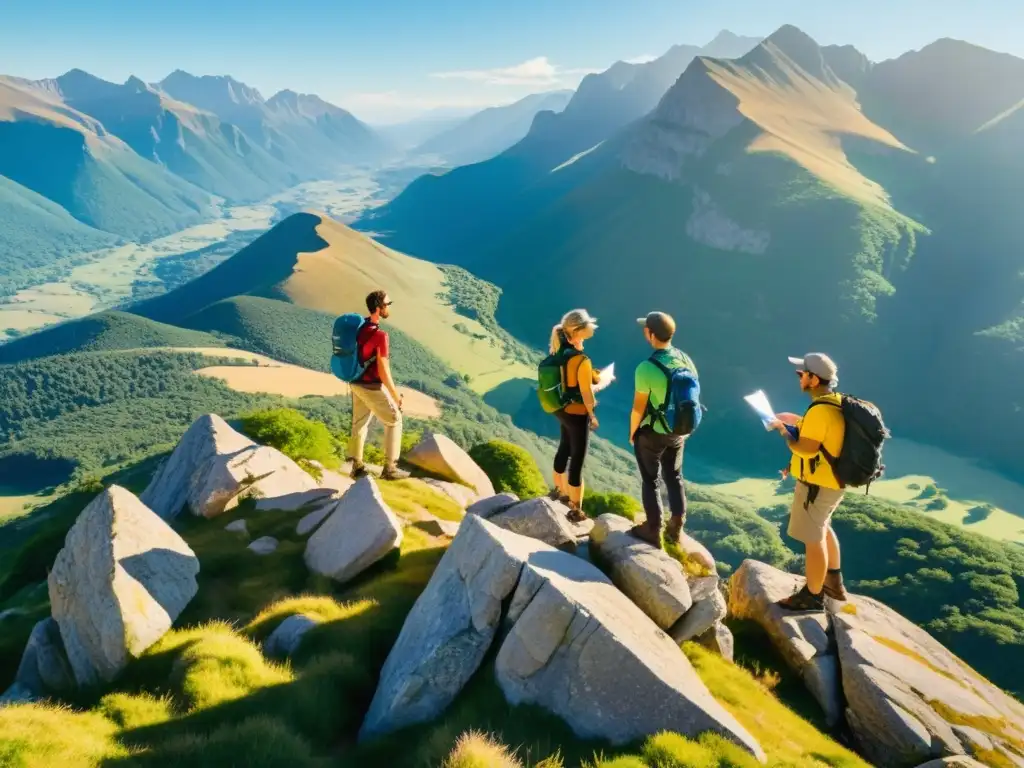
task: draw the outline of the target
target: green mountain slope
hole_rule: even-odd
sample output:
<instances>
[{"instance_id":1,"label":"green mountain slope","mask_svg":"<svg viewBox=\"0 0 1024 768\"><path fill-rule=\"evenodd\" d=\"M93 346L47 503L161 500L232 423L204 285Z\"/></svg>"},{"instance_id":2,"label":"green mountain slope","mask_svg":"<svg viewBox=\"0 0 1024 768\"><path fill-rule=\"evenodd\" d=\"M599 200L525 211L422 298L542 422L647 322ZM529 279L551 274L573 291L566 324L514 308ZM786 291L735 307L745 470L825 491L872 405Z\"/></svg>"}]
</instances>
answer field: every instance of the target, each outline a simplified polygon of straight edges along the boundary
<instances>
[{"instance_id":1,"label":"green mountain slope","mask_svg":"<svg viewBox=\"0 0 1024 768\"><path fill-rule=\"evenodd\" d=\"M705 48L679 44L651 63L633 64L619 61L605 72L585 76L562 113L540 112L523 140L490 160L456 169L444 175L426 175L411 184L396 199L364 216L355 226L373 232L391 247L431 260L469 265L469 260L494 233L507 231L543 205L555 192L530 194L538 187L545 192L551 171L580 153L587 152L653 109L694 57L705 53L724 57L741 56L755 46L759 40L722 33Z\"/></svg>"},{"instance_id":2,"label":"green mountain slope","mask_svg":"<svg viewBox=\"0 0 1024 768\"><path fill-rule=\"evenodd\" d=\"M89 227L73 218L66 210L39 194L0 175L0 222L4 223L0 231L0 296L9 295L31 283L45 281L62 262L66 264L72 254L81 253L113 245L116 241L115 236Z\"/></svg>"},{"instance_id":3,"label":"green mountain slope","mask_svg":"<svg viewBox=\"0 0 1024 768\"><path fill-rule=\"evenodd\" d=\"M152 162L142 159L124 143L111 135L95 120L63 104L52 94L33 87L15 85L11 79L0 79L0 175L34 191L63 207L76 219L94 228L136 239L145 239L180 229L199 221L207 214L210 200L207 194Z\"/></svg>"},{"instance_id":4,"label":"green mountain slope","mask_svg":"<svg viewBox=\"0 0 1024 768\"><path fill-rule=\"evenodd\" d=\"M0 364L20 362L75 352L140 349L152 347L215 347L223 345L217 338L204 333L158 323L139 316L118 311L109 311L58 325L0 346Z\"/></svg>"}]
</instances>

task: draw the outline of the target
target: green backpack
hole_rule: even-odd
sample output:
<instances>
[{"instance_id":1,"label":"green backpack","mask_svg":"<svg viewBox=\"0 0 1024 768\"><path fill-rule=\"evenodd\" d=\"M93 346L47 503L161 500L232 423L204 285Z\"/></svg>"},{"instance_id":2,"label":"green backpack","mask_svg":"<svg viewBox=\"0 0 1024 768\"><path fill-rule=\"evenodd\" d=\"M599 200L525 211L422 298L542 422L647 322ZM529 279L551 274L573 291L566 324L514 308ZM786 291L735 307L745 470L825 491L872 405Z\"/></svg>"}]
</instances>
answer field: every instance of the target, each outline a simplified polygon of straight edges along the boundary
<instances>
[{"instance_id":1,"label":"green backpack","mask_svg":"<svg viewBox=\"0 0 1024 768\"><path fill-rule=\"evenodd\" d=\"M571 348L563 348L543 359L538 366L538 396L542 409L548 413L553 413L561 409L566 405L579 397L578 387L572 389L565 384L565 366L571 357L581 354L578 350Z\"/></svg>"}]
</instances>

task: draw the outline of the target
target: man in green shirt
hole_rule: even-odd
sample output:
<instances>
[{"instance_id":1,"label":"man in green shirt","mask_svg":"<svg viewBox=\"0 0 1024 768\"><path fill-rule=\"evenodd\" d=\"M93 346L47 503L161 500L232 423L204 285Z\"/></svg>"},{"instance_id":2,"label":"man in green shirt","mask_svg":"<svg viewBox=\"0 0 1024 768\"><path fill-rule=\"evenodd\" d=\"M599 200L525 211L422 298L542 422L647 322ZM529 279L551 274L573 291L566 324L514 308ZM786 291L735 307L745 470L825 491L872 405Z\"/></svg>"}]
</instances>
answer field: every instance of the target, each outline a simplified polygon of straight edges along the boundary
<instances>
[{"instance_id":1,"label":"man in green shirt","mask_svg":"<svg viewBox=\"0 0 1024 768\"><path fill-rule=\"evenodd\" d=\"M645 523L632 527L631 534L661 549L661 528L662 512L659 474L665 482L671 514L665 533L666 541L678 543L685 522L686 500L682 477L682 463L685 437L672 434L657 412L665 403L669 381L664 372L650 358L640 364L635 371L635 394L630 421L630 442L633 446L642 480L642 499L646 517ZM689 368L696 376L697 370L689 356L671 345L676 326L672 316L662 312L652 312L636 321L642 325L645 338L654 350L652 357L668 369Z\"/></svg>"}]
</instances>

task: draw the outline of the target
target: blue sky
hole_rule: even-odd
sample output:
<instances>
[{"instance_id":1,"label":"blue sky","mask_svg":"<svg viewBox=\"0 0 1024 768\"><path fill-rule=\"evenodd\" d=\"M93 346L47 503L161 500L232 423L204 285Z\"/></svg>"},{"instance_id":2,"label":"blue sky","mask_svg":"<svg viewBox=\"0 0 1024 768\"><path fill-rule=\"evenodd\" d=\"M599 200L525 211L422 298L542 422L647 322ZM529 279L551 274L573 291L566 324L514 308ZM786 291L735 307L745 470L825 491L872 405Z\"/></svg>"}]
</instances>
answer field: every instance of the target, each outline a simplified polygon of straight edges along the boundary
<instances>
[{"instance_id":1,"label":"blue sky","mask_svg":"<svg viewBox=\"0 0 1024 768\"><path fill-rule=\"evenodd\" d=\"M658 56L675 43L704 44L725 28L742 35L766 35L785 23L795 24L823 44L852 43L875 60L890 58L943 37L954 37L1024 57L1024 0L515 0L293 0L273 2L245 0L6 0L0 12L0 73L33 78L52 77L76 67L120 83L133 74L152 82L179 68L198 74L229 74L258 88L266 98L282 88L315 93L371 121L395 121L441 106L480 107L514 100L533 92L575 86L586 72L603 70L616 61Z\"/></svg>"}]
</instances>

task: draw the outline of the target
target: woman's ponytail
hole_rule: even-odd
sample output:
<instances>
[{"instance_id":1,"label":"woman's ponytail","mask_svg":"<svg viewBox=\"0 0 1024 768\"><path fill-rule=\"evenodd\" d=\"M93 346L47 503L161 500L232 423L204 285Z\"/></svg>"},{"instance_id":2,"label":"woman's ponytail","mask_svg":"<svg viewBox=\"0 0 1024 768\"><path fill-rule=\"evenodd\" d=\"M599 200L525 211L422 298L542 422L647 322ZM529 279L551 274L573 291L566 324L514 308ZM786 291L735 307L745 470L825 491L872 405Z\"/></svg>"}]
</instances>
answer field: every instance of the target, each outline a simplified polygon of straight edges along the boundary
<instances>
[{"instance_id":1,"label":"woman's ponytail","mask_svg":"<svg viewBox=\"0 0 1024 768\"><path fill-rule=\"evenodd\" d=\"M549 344L549 349L551 354L558 352L562 344L562 334L563 328L562 324L558 324L553 326Z\"/></svg>"}]
</instances>

